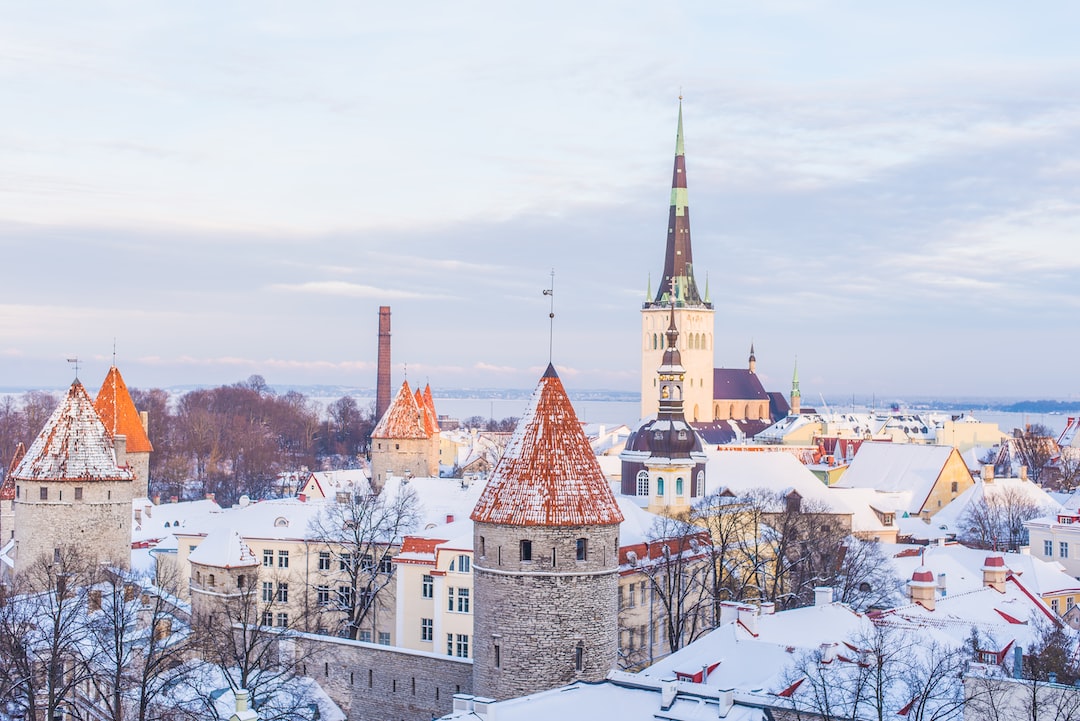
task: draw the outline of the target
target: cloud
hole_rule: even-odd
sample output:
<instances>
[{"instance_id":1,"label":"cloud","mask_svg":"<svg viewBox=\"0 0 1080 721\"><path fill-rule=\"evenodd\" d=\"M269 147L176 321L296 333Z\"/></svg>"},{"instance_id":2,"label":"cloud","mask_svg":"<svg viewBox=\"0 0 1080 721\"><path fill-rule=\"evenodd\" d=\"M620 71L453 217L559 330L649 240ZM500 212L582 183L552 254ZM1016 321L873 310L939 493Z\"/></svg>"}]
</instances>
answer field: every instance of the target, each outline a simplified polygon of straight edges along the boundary
<instances>
[{"instance_id":1,"label":"cloud","mask_svg":"<svg viewBox=\"0 0 1080 721\"><path fill-rule=\"evenodd\" d=\"M279 291L293 293L300 293L380 300L411 299L424 299L431 300L454 299L455 296L444 294L419 292L392 288L381 288L373 286L342 281L310 281L296 284L273 284L267 287L273 291Z\"/></svg>"}]
</instances>

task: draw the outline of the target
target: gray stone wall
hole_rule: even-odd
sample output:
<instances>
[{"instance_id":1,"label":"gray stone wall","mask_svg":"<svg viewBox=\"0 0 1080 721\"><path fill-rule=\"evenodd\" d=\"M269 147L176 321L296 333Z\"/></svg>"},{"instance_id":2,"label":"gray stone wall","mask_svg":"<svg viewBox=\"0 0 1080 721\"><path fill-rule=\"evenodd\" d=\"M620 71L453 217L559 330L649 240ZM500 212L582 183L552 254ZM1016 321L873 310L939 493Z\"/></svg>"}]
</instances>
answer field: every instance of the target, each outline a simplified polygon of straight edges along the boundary
<instances>
[{"instance_id":1,"label":"gray stone wall","mask_svg":"<svg viewBox=\"0 0 1080 721\"><path fill-rule=\"evenodd\" d=\"M296 649L300 672L318 681L335 702L344 710L350 721L426 721L451 712L454 693L472 693L472 663L467 659L300 633Z\"/></svg>"},{"instance_id":2,"label":"gray stone wall","mask_svg":"<svg viewBox=\"0 0 1080 721\"><path fill-rule=\"evenodd\" d=\"M371 481L373 486L380 489L385 484L388 474L399 477L409 472L418 477L438 476L438 450L439 446L438 435L433 439L389 439L373 438L371 452Z\"/></svg>"},{"instance_id":3,"label":"gray stone wall","mask_svg":"<svg viewBox=\"0 0 1080 721\"><path fill-rule=\"evenodd\" d=\"M24 481L16 478L17 496L14 502L14 519L16 550L15 572L20 572L43 555L52 556L55 548L75 546L92 560L112 563L128 567L131 555L132 481ZM41 500L41 487L47 488L47 499ZM83 496L76 498L78 488Z\"/></svg>"},{"instance_id":4,"label":"gray stone wall","mask_svg":"<svg viewBox=\"0 0 1080 721\"><path fill-rule=\"evenodd\" d=\"M133 497L138 498L148 497L148 485L150 454L147 452L138 452L138 453L126 452L126 462L134 474L135 478L133 484Z\"/></svg>"},{"instance_id":5,"label":"gray stone wall","mask_svg":"<svg viewBox=\"0 0 1080 721\"><path fill-rule=\"evenodd\" d=\"M618 631L617 525L578 527L518 527L478 523L474 525L474 590L476 601L473 644L475 694L501 699L528 694L580 680L601 681L616 664ZM531 541L532 560L521 560L521 540ZM577 541L580 537L587 540L586 559L577 560Z\"/></svg>"}]
</instances>

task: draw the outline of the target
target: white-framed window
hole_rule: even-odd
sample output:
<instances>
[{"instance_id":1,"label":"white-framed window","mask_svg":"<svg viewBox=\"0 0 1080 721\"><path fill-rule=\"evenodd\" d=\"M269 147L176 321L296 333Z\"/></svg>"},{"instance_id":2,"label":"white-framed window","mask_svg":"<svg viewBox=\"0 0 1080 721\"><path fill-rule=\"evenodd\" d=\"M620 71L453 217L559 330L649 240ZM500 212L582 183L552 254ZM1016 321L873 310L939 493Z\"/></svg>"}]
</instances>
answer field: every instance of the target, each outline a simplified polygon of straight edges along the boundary
<instances>
[{"instance_id":1,"label":"white-framed window","mask_svg":"<svg viewBox=\"0 0 1080 721\"><path fill-rule=\"evenodd\" d=\"M637 473L636 479L637 485L637 496L649 496L649 474L647 470L642 470Z\"/></svg>"},{"instance_id":2,"label":"white-framed window","mask_svg":"<svg viewBox=\"0 0 1080 721\"><path fill-rule=\"evenodd\" d=\"M277 589L277 601L284 603L288 602L288 583L279 583Z\"/></svg>"},{"instance_id":3,"label":"white-framed window","mask_svg":"<svg viewBox=\"0 0 1080 721\"><path fill-rule=\"evenodd\" d=\"M262 565L265 567L273 567L274 563L274 551L269 549L263 549L263 561Z\"/></svg>"},{"instance_id":4,"label":"white-framed window","mask_svg":"<svg viewBox=\"0 0 1080 721\"><path fill-rule=\"evenodd\" d=\"M468 555L462 554L457 557L457 568L459 573L469 573L471 569L471 560Z\"/></svg>"},{"instance_id":5,"label":"white-framed window","mask_svg":"<svg viewBox=\"0 0 1080 721\"><path fill-rule=\"evenodd\" d=\"M316 588L317 594L317 605L322 606L328 606L330 603L330 588L326 585L321 585Z\"/></svg>"},{"instance_id":6,"label":"white-framed window","mask_svg":"<svg viewBox=\"0 0 1080 721\"><path fill-rule=\"evenodd\" d=\"M279 550L277 556L277 564L279 568L289 568L289 550Z\"/></svg>"},{"instance_id":7,"label":"white-framed window","mask_svg":"<svg viewBox=\"0 0 1080 721\"><path fill-rule=\"evenodd\" d=\"M284 612L277 612L277 626L283 628L288 626L288 613Z\"/></svg>"},{"instance_id":8,"label":"white-framed window","mask_svg":"<svg viewBox=\"0 0 1080 721\"><path fill-rule=\"evenodd\" d=\"M273 583L265 580L262 584L262 601L266 603L274 602Z\"/></svg>"},{"instance_id":9,"label":"white-framed window","mask_svg":"<svg viewBox=\"0 0 1080 721\"><path fill-rule=\"evenodd\" d=\"M393 572L393 564L392 557L387 553L380 558L379 565L379 572L389 574Z\"/></svg>"},{"instance_id":10,"label":"white-framed window","mask_svg":"<svg viewBox=\"0 0 1080 721\"><path fill-rule=\"evenodd\" d=\"M1051 607L1054 612L1060 614L1059 605L1059 601L1056 597L1051 600Z\"/></svg>"},{"instance_id":11,"label":"white-framed window","mask_svg":"<svg viewBox=\"0 0 1080 721\"><path fill-rule=\"evenodd\" d=\"M318 570L322 571L326 571L330 570L331 564L331 555L329 551L319 551Z\"/></svg>"},{"instance_id":12,"label":"white-framed window","mask_svg":"<svg viewBox=\"0 0 1080 721\"><path fill-rule=\"evenodd\" d=\"M696 490L696 495L699 497L703 497L705 494L705 476L704 471L698 471L696 478L697 479Z\"/></svg>"},{"instance_id":13,"label":"white-framed window","mask_svg":"<svg viewBox=\"0 0 1080 721\"><path fill-rule=\"evenodd\" d=\"M262 625L267 626L273 626L273 611L265 610L262 615Z\"/></svg>"},{"instance_id":14,"label":"white-framed window","mask_svg":"<svg viewBox=\"0 0 1080 721\"><path fill-rule=\"evenodd\" d=\"M354 599L355 598L353 589L351 586L343 585L338 587L337 592L337 599L339 607L345 609L352 608Z\"/></svg>"},{"instance_id":15,"label":"white-framed window","mask_svg":"<svg viewBox=\"0 0 1080 721\"><path fill-rule=\"evenodd\" d=\"M633 608L636 604L636 591L637 583L630 583L628 587L628 591L626 603L626 608Z\"/></svg>"},{"instance_id":16,"label":"white-framed window","mask_svg":"<svg viewBox=\"0 0 1080 721\"><path fill-rule=\"evenodd\" d=\"M657 483L656 496L664 496L664 480L661 476L657 479Z\"/></svg>"},{"instance_id":17,"label":"white-framed window","mask_svg":"<svg viewBox=\"0 0 1080 721\"><path fill-rule=\"evenodd\" d=\"M433 619L425 618L421 618L421 641L430 642L433 640Z\"/></svg>"},{"instance_id":18,"label":"white-framed window","mask_svg":"<svg viewBox=\"0 0 1080 721\"><path fill-rule=\"evenodd\" d=\"M364 629L359 631L358 640L362 642L366 642L370 643L372 640L372 634L371 630Z\"/></svg>"},{"instance_id":19,"label":"white-framed window","mask_svg":"<svg viewBox=\"0 0 1080 721\"><path fill-rule=\"evenodd\" d=\"M1069 558L1069 546L1068 542L1063 541L1059 543L1059 553L1061 558Z\"/></svg>"},{"instance_id":20,"label":"white-framed window","mask_svg":"<svg viewBox=\"0 0 1080 721\"><path fill-rule=\"evenodd\" d=\"M422 578L422 598L433 598L433 576L426 574Z\"/></svg>"},{"instance_id":21,"label":"white-framed window","mask_svg":"<svg viewBox=\"0 0 1080 721\"><path fill-rule=\"evenodd\" d=\"M448 611L454 611L454 607L455 587L449 587L448 592Z\"/></svg>"},{"instance_id":22,"label":"white-framed window","mask_svg":"<svg viewBox=\"0 0 1080 721\"><path fill-rule=\"evenodd\" d=\"M1051 540L1044 540L1044 556L1049 557L1053 557L1053 544Z\"/></svg>"},{"instance_id":23,"label":"white-framed window","mask_svg":"<svg viewBox=\"0 0 1080 721\"><path fill-rule=\"evenodd\" d=\"M470 596L468 588L459 588L457 598L457 611L460 613L469 613L470 607Z\"/></svg>"},{"instance_id":24,"label":"white-framed window","mask_svg":"<svg viewBox=\"0 0 1080 721\"><path fill-rule=\"evenodd\" d=\"M676 479L676 496L680 497L684 495L684 480L681 476Z\"/></svg>"},{"instance_id":25,"label":"white-framed window","mask_svg":"<svg viewBox=\"0 0 1080 721\"><path fill-rule=\"evenodd\" d=\"M576 541L576 560L581 561L587 560L587 552L588 542L587 538L578 538Z\"/></svg>"},{"instance_id":26,"label":"white-framed window","mask_svg":"<svg viewBox=\"0 0 1080 721\"><path fill-rule=\"evenodd\" d=\"M390 633L381 631L378 634L378 643L381 645L389 646L391 642Z\"/></svg>"},{"instance_id":27,"label":"white-framed window","mask_svg":"<svg viewBox=\"0 0 1080 721\"><path fill-rule=\"evenodd\" d=\"M469 658L469 636L466 634L456 634L455 655L462 658Z\"/></svg>"}]
</instances>

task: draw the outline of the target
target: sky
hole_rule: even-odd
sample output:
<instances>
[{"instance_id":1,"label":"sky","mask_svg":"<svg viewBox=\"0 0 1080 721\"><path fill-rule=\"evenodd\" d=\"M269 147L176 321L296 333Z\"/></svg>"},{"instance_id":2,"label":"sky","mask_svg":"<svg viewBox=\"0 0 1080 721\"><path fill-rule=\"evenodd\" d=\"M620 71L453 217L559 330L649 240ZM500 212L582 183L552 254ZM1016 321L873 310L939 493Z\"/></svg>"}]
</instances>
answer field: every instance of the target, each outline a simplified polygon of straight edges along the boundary
<instances>
[{"instance_id":1,"label":"sky","mask_svg":"<svg viewBox=\"0 0 1080 721\"><path fill-rule=\"evenodd\" d=\"M234 383L260 373L270 385L374 385L378 305L392 306L394 377L444 388L532 388L549 359L548 285L555 270L553 358L569 390L639 388L640 302L662 271L679 94L683 99L694 267L716 306L716 365L742 368L752 342L765 387L786 392L797 359L803 394L1080 399L1075 360L1080 349L1080 60L1075 35L1080 9L1075 3L951 2L881 3L777 0L685 2L406 3L0 2L0 268L0 388L65 387L76 355L87 382L103 378L113 358L131 387Z\"/></svg>"}]
</instances>

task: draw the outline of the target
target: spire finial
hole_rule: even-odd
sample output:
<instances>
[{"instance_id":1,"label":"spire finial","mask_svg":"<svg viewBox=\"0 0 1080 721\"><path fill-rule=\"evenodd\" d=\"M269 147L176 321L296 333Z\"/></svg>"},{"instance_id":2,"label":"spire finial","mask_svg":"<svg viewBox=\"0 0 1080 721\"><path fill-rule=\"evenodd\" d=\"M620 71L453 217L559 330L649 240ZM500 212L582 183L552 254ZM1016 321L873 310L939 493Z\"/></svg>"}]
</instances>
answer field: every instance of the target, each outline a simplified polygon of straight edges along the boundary
<instances>
[{"instance_id":1,"label":"spire finial","mask_svg":"<svg viewBox=\"0 0 1080 721\"><path fill-rule=\"evenodd\" d=\"M407 362L403 362L403 372L404 380L407 381Z\"/></svg>"},{"instance_id":2,"label":"spire finial","mask_svg":"<svg viewBox=\"0 0 1080 721\"><path fill-rule=\"evenodd\" d=\"M67 358L67 362L73 365L75 373L75 380L78 381L79 360L77 356Z\"/></svg>"},{"instance_id":3,"label":"spire finial","mask_svg":"<svg viewBox=\"0 0 1080 721\"><path fill-rule=\"evenodd\" d=\"M112 364L115 368L116 362L116 338L114 337L113 341Z\"/></svg>"},{"instance_id":4,"label":"spire finial","mask_svg":"<svg viewBox=\"0 0 1080 721\"><path fill-rule=\"evenodd\" d=\"M685 155L683 132L683 126L682 103L683 97L680 90L679 101L679 106L677 132L676 156L681 156Z\"/></svg>"},{"instance_id":5,"label":"spire finial","mask_svg":"<svg viewBox=\"0 0 1080 721\"><path fill-rule=\"evenodd\" d=\"M554 282L555 272L553 268L550 273L550 284L549 288L543 290L543 294L550 297L549 320L549 366L553 361L553 326L555 314L554 313Z\"/></svg>"}]
</instances>

